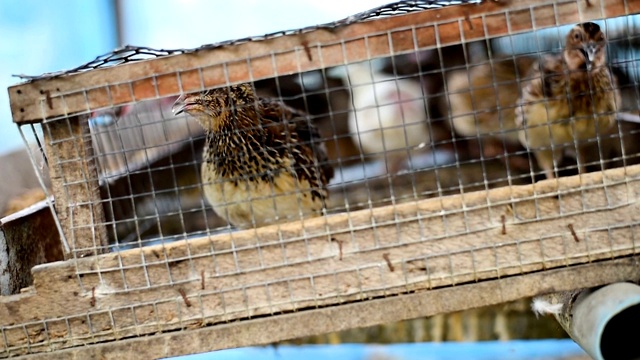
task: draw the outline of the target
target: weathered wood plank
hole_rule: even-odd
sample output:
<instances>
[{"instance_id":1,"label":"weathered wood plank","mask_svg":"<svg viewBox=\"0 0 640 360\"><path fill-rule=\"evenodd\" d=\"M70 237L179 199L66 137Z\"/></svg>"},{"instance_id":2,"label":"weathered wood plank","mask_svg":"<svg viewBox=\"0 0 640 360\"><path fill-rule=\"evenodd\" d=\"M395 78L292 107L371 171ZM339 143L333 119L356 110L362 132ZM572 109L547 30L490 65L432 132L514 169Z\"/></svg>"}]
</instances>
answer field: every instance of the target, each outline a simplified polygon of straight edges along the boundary
<instances>
[{"instance_id":1,"label":"weathered wood plank","mask_svg":"<svg viewBox=\"0 0 640 360\"><path fill-rule=\"evenodd\" d=\"M3 322L0 348L9 353L24 351L28 345L33 352L212 324L353 302L537 272L637 254L636 229L640 219L640 165L519 186L470 193L366 210L251 230L41 266L34 269L35 290L16 298L0 298L0 318ZM22 326L24 322L32 324L32 333L27 337Z\"/></svg>"},{"instance_id":2,"label":"weathered wood plank","mask_svg":"<svg viewBox=\"0 0 640 360\"><path fill-rule=\"evenodd\" d=\"M148 99L175 95L223 85L227 83L255 80L340 65L347 63L469 41L525 32L537 29L640 12L640 7L633 2L622 0L533 0L529 1L499 0L467 5L453 6L352 24L331 29L321 29L263 40L242 43L186 54L169 56L16 85L9 88L13 120L17 123L37 122L45 119Z\"/></svg>"},{"instance_id":3,"label":"weathered wood plank","mask_svg":"<svg viewBox=\"0 0 640 360\"><path fill-rule=\"evenodd\" d=\"M293 313L181 331L98 344L25 357L29 359L49 359L53 358L68 359L116 359L137 357L148 358L161 358L237 347L263 345L285 340L354 328L371 326L395 321L428 316L471 308L497 304L550 292L597 286L620 281L637 281L640 277L640 257L634 257L562 268L512 277L433 290L318 309L310 309Z\"/></svg>"},{"instance_id":4,"label":"weathered wood plank","mask_svg":"<svg viewBox=\"0 0 640 360\"><path fill-rule=\"evenodd\" d=\"M81 116L75 116L63 121L49 122L43 125L46 152L48 157L49 171L55 202L56 213L61 224L69 248L64 250L66 259L94 254L107 245L104 210L100 196L98 174L95 162L87 117Z\"/></svg>"},{"instance_id":5,"label":"weathered wood plank","mask_svg":"<svg viewBox=\"0 0 640 360\"><path fill-rule=\"evenodd\" d=\"M18 293L20 289L30 286L33 282L31 270L35 265L63 260L63 253L60 238L52 213L48 205L47 200L43 200L21 211L0 219L0 236L4 236L4 244L6 244L6 258L7 263L3 263L3 254L0 254L0 273L8 276L8 282L5 287L0 284L0 295L6 295Z\"/></svg>"}]
</instances>

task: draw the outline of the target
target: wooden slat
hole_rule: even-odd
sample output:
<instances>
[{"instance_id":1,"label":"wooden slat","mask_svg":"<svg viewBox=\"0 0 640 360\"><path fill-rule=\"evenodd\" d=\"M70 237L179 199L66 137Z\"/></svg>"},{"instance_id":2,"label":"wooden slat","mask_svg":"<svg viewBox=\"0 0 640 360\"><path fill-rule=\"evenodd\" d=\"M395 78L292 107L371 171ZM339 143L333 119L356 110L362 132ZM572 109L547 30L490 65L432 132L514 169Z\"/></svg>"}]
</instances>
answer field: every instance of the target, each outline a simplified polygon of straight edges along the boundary
<instances>
[{"instance_id":1,"label":"wooden slat","mask_svg":"<svg viewBox=\"0 0 640 360\"><path fill-rule=\"evenodd\" d=\"M45 148L48 158L50 176L55 202L56 213L61 224L69 249L65 249L65 259L87 256L96 253L96 249L107 247L107 240L105 224L105 217L99 190L99 179L95 161L87 116L74 116L65 121L50 122L44 125Z\"/></svg>"},{"instance_id":2,"label":"wooden slat","mask_svg":"<svg viewBox=\"0 0 640 360\"><path fill-rule=\"evenodd\" d=\"M371 326L395 321L428 316L502 303L549 292L591 287L622 281L637 281L640 277L639 265L640 256L551 270L519 276L481 282L393 297L366 301L339 306L301 311L289 314L182 331L92 345L50 353L46 353L25 357L29 359L90 359L161 358L230 348L270 344L275 342L354 328Z\"/></svg>"},{"instance_id":3,"label":"wooden slat","mask_svg":"<svg viewBox=\"0 0 640 360\"><path fill-rule=\"evenodd\" d=\"M29 286L33 282L31 270L35 265L62 260L63 256L59 233L52 213L48 205L47 200L43 200L21 211L0 219L0 237L4 236L4 244L6 244L6 255L8 260L5 264L0 260L0 274L8 276L8 283L0 287L0 295L6 295L18 293L20 289ZM0 252L0 258L4 255Z\"/></svg>"},{"instance_id":4,"label":"wooden slat","mask_svg":"<svg viewBox=\"0 0 640 360\"><path fill-rule=\"evenodd\" d=\"M633 0L533 0L529 1L501 0L473 4L447 7L357 23L332 29L319 29L303 33L249 42L186 54L165 57L16 85L9 88L13 120L17 123L37 122L45 119L153 98L176 95L182 92L190 92L234 82L256 80L349 63L368 59L469 41L525 32L537 29L640 12L640 6Z\"/></svg>"},{"instance_id":5,"label":"wooden slat","mask_svg":"<svg viewBox=\"0 0 640 360\"><path fill-rule=\"evenodd\" d=\"M163 245L36 267L33 271L35 288L17 297L0 298L0 316L3 332L0 343L5 355L24 351L39 352L166 331L190 328L319 307L333 306L371 299L520 275L637 254L636 227L640 220L640 165L555 180L433 199L307 220L303 223L293 223ZM23 325L29 322L27 338Z\"/></svg>"}]
</instances>

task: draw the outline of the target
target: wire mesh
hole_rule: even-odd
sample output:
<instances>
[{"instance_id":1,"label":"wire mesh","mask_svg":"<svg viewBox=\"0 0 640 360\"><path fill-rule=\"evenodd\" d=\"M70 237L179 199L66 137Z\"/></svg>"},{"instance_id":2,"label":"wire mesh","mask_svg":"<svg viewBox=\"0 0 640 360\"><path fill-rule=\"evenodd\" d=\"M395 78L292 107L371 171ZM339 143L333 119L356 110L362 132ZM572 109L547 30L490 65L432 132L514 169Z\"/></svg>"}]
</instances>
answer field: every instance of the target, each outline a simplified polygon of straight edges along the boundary
<instances>
[{"instance_id":1,"label":"wire mesh","mask_svg":"<svg viewBox=\"0 0 640 360\"><path fill-rule=\"evenodd\" d=\"M475 40L448 46L419 46L421 23L404 27L414 36L412 49L382 57L367 52L368 61L351 62L345 39L327 45L343 48L344 65L294 73L276 73L266 80L251 72L255 63L277 63L277 54L210 65L195 72L204 91L154 99L92 109L88 102L85 113L47 118L33 132L46 153L63 239L72 250L61 271L69 277L68 285L91 307L81 315L57 317L1 327L4 353L36 351L30 347L60 348L72 342L95 341L216 324L392 296L637 254L635 239L638 176L637 122L616 120L609 130L603 128L584 138L535 147L522 136L524 127L515 121L523 106L524 87L542 78L532 75L546 61L558 61L561 69L548 78L564 76L563 59L564 39L574 26ZM637 92L637 15L596 21L606 36L607 64L618 82L606 91L620 91L622 102L603 113L619 118L637 119L640 99ZM440 2L410 1L350 17L339 24L444 5ZM86 71L136 59L126 54L160 56L174 52L127 48L71 72ZM563 86L560 97L596 103L602 92L593 82L586 81L587 95ZM551 169L541 167L536 151L562 149ZM227 85L209 88L206 75L212 68L221 69ZM361 39L365 47L376 38L393 39L391 30L381 30ZM323 206L311 216L301 209L307 202L305 194ZM594 112L557 119L560 124L594 118ZM533 101L552 114L556 103L545 97ZM329 165L334 175L314 183L310 179ZM238 67L249 70L248 81L236 81ZM133 83L114 84L133 93ZM280 216L272 207L295 210ZM469 20L459 19L452 23L462 29ZM81 259L92 252L109 254ZM584 156L577 155L585 145L590 151ZM62 101L75 95L63 92ZM155 79L168 74L147 74ZM316 195L327 189L328 197Z\"/></svg>"}]
</instances>

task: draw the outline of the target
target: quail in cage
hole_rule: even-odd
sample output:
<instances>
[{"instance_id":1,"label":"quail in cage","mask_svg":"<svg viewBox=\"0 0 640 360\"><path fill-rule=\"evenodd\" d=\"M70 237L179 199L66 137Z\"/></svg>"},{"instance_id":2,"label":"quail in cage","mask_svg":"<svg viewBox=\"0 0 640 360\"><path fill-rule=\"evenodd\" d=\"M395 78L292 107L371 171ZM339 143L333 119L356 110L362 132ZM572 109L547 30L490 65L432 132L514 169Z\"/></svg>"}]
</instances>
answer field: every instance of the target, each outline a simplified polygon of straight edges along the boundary
<instances>
[{"instance_id":1,"label":"quail in cage","mask_svg":"<svg viewBox=\"0 0 640 360\"><path fill-rule=\"evenodd\" d=\"M431 141L431 135L427 124L428 120L423 90L419 82L408 78L397 79L390 75L382 73L368 62L348 65L346 69L349 82L351 87L353 111L349 113L349 128L355 143L359 146L363 154L387 158L387 172L394 173L402 169L406 162L407 158L414 150Z\"/></svg>"},{"instance_id":2,"label":"quail in cage","mask_svg":"<svg viewBox=\"0 0 640 360\"><path fill-rule=\"evenodd\" d=\"M527 80L524 84L516 113L516 122L522 129L519 136L521 143L534 153L537 163L548 179L555 178L554 169L571 148L575 150L579 174L586 171L585 160L593 150L598 138L608 133L616 120L616 112L620 102L620 96L615 79L606 64L605 35L597 24L588 22L574 26L566 36L566 43L563 53L558 56L546 56L533 66Z\"/></svg>"},{"instance_id":3,"label":"quail in cage","mask_svg":"<svg viewBox=\"0 0 640 360\"><path fill-rule=\"evenodd\" d=\"M471 67L469 70L460 70L452 72L447 76L448 101L441 101L442 111L451 115L451 125L458 135L472 139L480 138L482 142L480 152L484 158L498 157L506 153L514 153L520 149L519 134L519 129L515 122L515 110L519 95L520 85L519 80L526 75L534 62L536 58L527 56L522 56L511 59L505 58ZM529 163L527 159L511 156L509 160L510 169L529 170Z\"/></svg>"},{"instance_id":4,"label":"quail in cage","mask_svg":"<svg viewBox=\"0 0 640 360\"><path fill-rule=\"evenodd\" d=\"M333 175L333 169L327 161L327 156L316 129L303 114L275 100L258 97L250 84L239 84L195 94L187 94L180 97L172 107L175 114L186 113L196 118L204 128L206 133L202 170L202 180L205 196L217 214L238 228L248 228L322 214L328 194L326 186Z\"/></svg>"}]
</instances>

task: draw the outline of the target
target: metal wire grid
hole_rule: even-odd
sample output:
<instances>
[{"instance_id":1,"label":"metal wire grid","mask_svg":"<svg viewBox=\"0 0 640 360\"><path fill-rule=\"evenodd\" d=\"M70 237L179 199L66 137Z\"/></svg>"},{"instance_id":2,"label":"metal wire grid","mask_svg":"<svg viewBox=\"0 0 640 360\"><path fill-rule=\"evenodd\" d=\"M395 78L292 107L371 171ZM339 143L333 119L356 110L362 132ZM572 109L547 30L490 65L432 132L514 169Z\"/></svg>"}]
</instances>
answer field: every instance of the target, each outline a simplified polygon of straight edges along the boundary
<instances>
[{"instance_id":1,"label":"metal wire grid","mask_svg":"<svg viewBox=\"0 0 640 360\"><path fill-rule=\"evenodd\" d=\"M338 298L343 303L398 294L418 288L433 288L481 280L488 274L503 276L524 273L530 266L547 268L571 264L581 256L596 260L636 250L635 223L623 221L613 227L600 217L594 216L588 229L572 238L565 226L547 229L544 236L534 231L517 239L507 238L500 245L468 242L466 247L447 245L452 237L463 240L473 238L475 233L488 229L500 229L510 223L524 224L568 219L575 215L606 210L615 211L635 202L635 198L609 195L616 186L633 187L638 178L632 176L550 193L533 193L510 208L508 199L465 205L460 209L431 212L422 208L408 213L400 202L451 193L467 193L475 186L486 190L503 183L532 180L532 173L499 175L493 180L486 165L492 159L482 155L474 159L464 159L455 151L455 162L430 169L412 169L406 175L410 189L408 195L399 194L394 186L396 175L384 174L345 182L365 190L364 201L349 202L349 188L336 186L331 196L343 202L334 209L339 212L362 208L370 210L371 222L354 226L348 220L342 228L295 232L282 228L278 238L265 241L257 230L255 242L240 237L229 244L214 242L205 250L194 250L189 245L173 246L159 236L162 246L133 260L116 252L112 262L102 263L96 268L77 268L75 272L84 297L97 303L96 311L79 317L68 317L2 327L3 348L6 353L21 352L37 346L56 348L59 344L114 335L118 338L147 333L148 328L158 332L288 312L305 308L326 306L328 300ZM175 128L190 127L184 118L174 119L152 107L151 116L137 114L104 126L91 119L91 132L82 136L80 140L93 143L94 159L99 166L97 179L86 173L86 180L104 184L139 173L145 176L156 170L167 170L171 176L172 191L202 191L199 182L181 186L176 179L181 166L198 171L200 149L192 144L201 136L188 130L183 137L171 138ZM150 149L165 147L169 151L184 149L191 158L141 170L109 171L113 163L130 165L140 159L143 165L151 165ZM121 304L102 311L99 306L101 298L146 289L161 289L169 285L175 290L153 299L143 299L137 304ZM118 223L135 223L135 240L142 240L140 225L147 221L159 227L163 219L158 202L153 200L150 214L100 223L71 225L81 228L99 225L115 228ZM470 55L463 50L464 65L448 68L443 48L437 48L440 69L418 71L418 76L443 75L448 71L471 69ZM113 207L118 199L135 203L139 198L158 196L159 192L136 193L131 183L129 193L120 197L106 191L100 203L106 208ZM137 131L146 126L157 126L160 136L151 142L144 138L128 147L123 145L127 131ZM382 218L373 208L390 203L406 211ZM419 190L420 174L434 173L435 190ZM80 161L80 156L61 158L48 153L49 167ZM464 167L479 163L482 172L479 180L469 182ZM302 90L301 98L343 90L339 87ZM346 180L344 162L365 160L359 154L352 158L334 160L337 172ZM363 254L369 261L355 264L340 261L351 253ZM207 205L202 200L192 210L207 219ZM463 145L459 138L441 141L457 150ZM172 208L168 215L182 217L188 210ZM71 122L62 117L43 122L44 133L51 122ZM336 124L332 122L333 142L352 133L337 135ZM178 237L187 239L190 235L182 219L182 231ZM214 234L216 228L207 224L200 234ZM495 59L491 53L479 64L492 64ZM380 200L372 195L381 189L388 192ZM277 95L287 100L282 86L276 86ZM447 182L447 168L453 171L453 185ZM587 194L604 189L603 196L594 198ZM79 138L71 136L56 142L77 142ZM633 154L622 154L622 161L631 160ZM411 251L397 252L398 246L406 246ZM340 114L329 109L330 119ZM268 271L275 271L280 276L270 277ZM127 240L113 234L118 243ZM533 208L524 206L525 202L534 202ZM354 218L366 216L362 213L353 213ZM495 157L507 157L514 154L506 153ZM364 236L361 230L373 230ZM75 202L70 207L86 204ZM199 293L190 295L197 288Z\"/></svg>"},{"instance_id":2,"label":"metal wire grid","mask_svg":"<svg viewBox=\"0 0 640 360\"><path fill-rule=\"evenodd\" d=\"M130 219L126 219L122 221L143 221L150 220L150 222L155 224L160 221L158 213L157 214L146 217ZM367 205L372 207L376 205L376 202L369 197ZM485 178L484 181L484 186L488 188L491 186L490 181ZM143 196L153 195L153 192L148 194L135 194L129 195L134 197L137 196ZM142 145L142 147L134 150L145 150L150 147L146 145ZM346 207L352 208L357 206L357 204L347 204ZM443 191L452 190L457 190L457 188L444 188ZM459 186L464 188L463 181L459 179ZM192 162L186 164L191 167L197 163L192 161ZM394 201L399 200L392 197L386 201ZM75 159L65 160L66 161L78 161L78 158L73 158ZM119 200L116 198L111 198L110 201ZM457 164L460 165L465 165L462 161ZM558 215L569 215L566 213L562 213L562 212ZM384 178L388 178L388 174L381 177ZM191 185L192 189L198 185ZM143 170L143 172L149 172L149 170ZM416 192L414 192L413 196L416 197ZM141 232L137 232L138 237ZM157 212L157 203L155 208ZM197 209L196 211L201 211L201 209ZM123 198L128 199L128 197L126 196ZM589 206L586 203L585 206ZM85 224L80 226L86 226ZM179 214L180 210L177 211ZM96 146L99 148L101 146ZM109 155L108 153L105 155Z\"/></svg>"},{"instance_id":3,"label":"metal wire grid","mask_svg":"<svg viewBox=\"0 0 640 360\"><path fill-rule=\"evenodd\" d=\"M176 99L162 99L158 101L143 102L132 109L133 114L104 125L94 125L92 139L98 150L97 161L102 172L101 181L106 200L104 203L109 223L111 243L125 244L138 241L150 230L162 237L171 235L161 224L168 222L180 224L180 233L193 232L185 223L184 216L189 207L202 207L199 181L194 177L199 173L200 157L178 158L179 154L185 151L193 155L192 142L186 140L202 138L202 128L183 118L176 118L171 115L166 105ZM177 179L182 172L194 173L193 177ZM195 203L193 198L180 195L197 192Z\"/></svg>"},{"instance_id":4,"label":"metal wire grid","mask_svg":"<svg viewBox=\"0 0 640 360\"><path fill-rule=\"evenodd\" d=\"M198 180L201 153L192 140L199 140L200 127L183 118L176 119L169 114L166 106L158 106L165 98L136 105L147 109L110 123L108 117L114 111L92 110L91 137L83 140L94 144L103 192L102 204L110 217L106 225L110 228L111 243L124 245L132 240L142 244L164 239L183 239L195 236L216 233L218 229L229 230L223 221L209 222L211 212L200 195L186 207L178 194L190 191L201 195L201 185ZM532 172L512 172L495 175L487 164L496 159L508 160L512 156L527 156L523 149L514 153L506 152L488 157L481 153L475 158L461 158L463 140L473 140L476 136L458 137L423 144L430 151L426 157L436 157L437 147L452 146L455 160L437 162L432 169L415 168L399 176L379 171L369 163L364 155L340 156L331 160L336 170L338 180L331 186L333 203L329 209L333 212L348 211L455 193L464 193L474 189L487 189L505 184L513 185L536 180L535 161L530 159ZM418 69L417 76L397 74L401 72L395 64L402 56L410 58L420 57L422 51L387 59L396 75L387 81L395 82L410 79L424 83L432 76L444 78L454 70L470 70L475 66L489 66L499 60L515 61L515 57L495 58L489 52L487 60L474 61L465 47L461 47L463 64L448 67L441 47L436 50L439 69ZM331 87L325 84L313 89L300 88L301 94L287 97L276 79L274 93L286 101L299 101L309 113L310 107L307 99L316 96L326 97L330 103L331 94L336 91L351 90L348 83ZM348 109L329 109L313 117L329 116L331 130L326 139L336 143L342 138L353 138L356 143L359 136L350 131L339 133L337 118L349 113ZM173 160L169 157L168 163L154 165L155 160L178 149L186 149L187 159ZM199 230L188 228L184 217L188 212L199 214L201 226ZM154 189L153 173L163 173L172 179L161 189ZM109 193L113 189L108 185L124 175L127 179L124 192ZM173 232L163 231L161 224L172 216L179 224ZM178 184L181 170L195 172L195 178L186 184ZM442 100L443 92L426 95L426 105L430 107ZM611 138L629 138L639 131L634 128L625 132L621 127ZM464 167L476 164L482 173L470 179ZM606 161L620 160L629 165L637 154L628 153ZM350 180L346 172L355 170L365 176ZM149 177L150 181L138 190L139 183L131 180ZM427 179L436 184L425 188L421 176L431 174ZM426 124L433 133L433 127L444 122L436 119ZM146 229L157 228L155 235L145 236ZM355 197L350 192L356 187L364 194ZM304 83L309 74L301 74L296 81ZM327 70L312 74L327 79ZM379 154L370 154L373 158L388 155L386 150ZM61 163L80 161L76 158L61 160ZM631 102L637 103L637 98L631 93ZM78 224L82 227L106 224ZM59 121L68 121L64 119L51 119L44 122ZM393 127L403 128L409 121ZM626 64L638 62L636 60L627 60ZM598 159L595 163L604 163L605 159ZM350 169L345 165L356 162ZM71 138L58 141L76 141ZM123 207L129 208L127 212L122 212ZM576 168L570 164L567 169Z\"/></svg>"}]
</instances>

